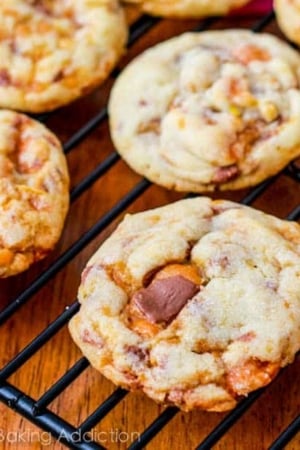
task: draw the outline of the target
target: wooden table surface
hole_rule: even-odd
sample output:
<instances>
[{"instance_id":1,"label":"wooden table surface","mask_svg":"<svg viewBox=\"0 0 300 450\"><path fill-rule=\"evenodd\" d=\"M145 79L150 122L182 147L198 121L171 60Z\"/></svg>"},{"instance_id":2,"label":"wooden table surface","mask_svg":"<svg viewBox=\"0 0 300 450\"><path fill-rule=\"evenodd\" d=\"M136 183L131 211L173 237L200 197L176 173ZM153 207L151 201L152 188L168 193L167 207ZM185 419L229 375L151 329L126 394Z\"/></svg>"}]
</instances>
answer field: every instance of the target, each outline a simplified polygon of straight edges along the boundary
<instances>
[{"instance_id":1,"label":"wooden table surface","mask_svg":"<svg viewBox=\"0 0 300 450\"><path fill-rule=\"evenodd\" d=\"M116 225L122 215L95 239L2 326L1 335L1 367L19 352L69 305L75 300L81 272L87 260ZM10 302L104 214L141 179L120 160L100 179L72 204L62 238L51 256L22 275L0 281L0 296L1 308ZM256 402L215 447L219 449L265 450L277 436L299 413L299 381L300 371L299 360L286 368ZM36 400L82 356L64 327L14 374L8 380ZM94 437L108 449L124 449L165 409L142 395L130 393L94 430ZM56 400L49 405L50 409L77 427L106 398L114 391L115 387L89 366ZM148 450L193 449L226 415L198 411L191 413L178 413L168 425L147 445ZM64 449L64 446L1 403L0 408L0 449ZM72 134L105 105L113 81L110 79L92 94L57 112L49 117L46 123L65 143ZM68 154L68 162L73 187L113 151L106 121ZM254 204L259 209L284 218L299 202L299 185L287 176L281 175L275 182ZM121 68L135 55L156 42L194 28L199 22L162 20L133 45L120 63ZM127 211L134 212L166 204L183 196L152 185ZM256 19L239 19L215 19L212 28L250 27ZM213 197L241 200L247 191L221 193ZM299 434L286 448L295 450L300 448ZM127 11L130 23L137 18L137 12L132 8ZM272 22L266 30L279 34L276 24Z\"/></svg>"}]
</instances>

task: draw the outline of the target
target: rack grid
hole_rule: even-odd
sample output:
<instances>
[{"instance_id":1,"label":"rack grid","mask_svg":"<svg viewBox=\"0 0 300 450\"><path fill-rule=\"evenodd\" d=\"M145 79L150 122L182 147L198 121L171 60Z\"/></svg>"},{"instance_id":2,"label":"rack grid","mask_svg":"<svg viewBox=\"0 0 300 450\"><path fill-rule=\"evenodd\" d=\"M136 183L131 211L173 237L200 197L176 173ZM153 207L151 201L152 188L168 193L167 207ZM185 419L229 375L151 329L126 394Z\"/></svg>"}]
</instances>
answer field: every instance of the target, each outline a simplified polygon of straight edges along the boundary
<instances>
[{"instance_id":1,"label":"rack grid","mask_svg":"<svg viewBox=\"0 0 300 450\"><path fill-rule=\"evenodd\" d=\"M56 439L60 435L60 440L66 447L85 450L105 449L100 444L84 438L79 442L73 440L76 434L84 436L96 425L129 393L121 388L116 389L102 404L77 427L67 422L62 418L48 409L49 404L61 394L90 365L84 357L80 359L38 399L34 399L9 382L8 378L13 374L23 365L64 326L79 309L79 304L76 299L72 304L38 335L0 370L0 400L43 430L50 432ZM139 182L128 192L84 234L62 254L41 274L0 312L0 324L4 324L9 319L44 286L63 269L80 252L151 186L150 182L144 179ZM196 450L204 450L212 448L245 413L267 388L263 388L251 394L223 419L198 446ZM132 450L142 449L172 420L179 410L173 406L164 410L142 433L138 440L134 441L128 448ZM113 166L118 162L119 158L116 152L112 153L71 190L71 203L86 191ZM73 135L64 145L65 154L69 152L85 139L101 124L107 120L107 110L105 106L102 110L79 129ZM129 46L133 45L138 39L158 24L160 20L144 15L131 26L130 33ZM300 429L300 416L297 416L281 433L270 446L271 450L282 449L295 435ZM274 183L279 175L262 183L253 189L240 201L244 204L250 205ZM298 162L292 162L283 170L284 174L299 183L300 179L300 168ZM252 30L256 32L261 31L274 20L274 13L272 11L253 25ZM290 220L298 220L300 216L300 205L298 203L286 218ZM209 29L215 18L202 21L197 31ZM47 121L49 113L38 117L43 122ZM113 79L120 71L115 70L112 75Z\"/></svg>"}]
</instances>

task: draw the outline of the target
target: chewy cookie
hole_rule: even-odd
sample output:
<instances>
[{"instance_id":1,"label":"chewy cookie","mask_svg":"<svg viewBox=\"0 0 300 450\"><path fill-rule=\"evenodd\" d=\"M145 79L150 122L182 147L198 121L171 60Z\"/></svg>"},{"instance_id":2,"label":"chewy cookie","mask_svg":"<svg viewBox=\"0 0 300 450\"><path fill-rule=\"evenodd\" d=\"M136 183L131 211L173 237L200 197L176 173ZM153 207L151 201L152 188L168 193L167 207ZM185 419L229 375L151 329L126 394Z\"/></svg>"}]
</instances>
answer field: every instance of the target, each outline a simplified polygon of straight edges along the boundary
<instances>
[{"instance_id":1,"label":"chewy cookie","mask_svg":"<svg viewBox=\"0 0 300 450\"><path fill-rule=\"evenodd\" d=\"M58 139L40 123L22 114L1 109L0 114L0 277L5 277L16 274L25 270L34 262L39 260L46 256L56 243L60 236L69 203L69 177L65 157Z\"/></svg>"},{"instance_id":2,"label":"chewy cookie","mask_svg":"<svg viewBox=\"0 0 300 450\"><path fill-rule=\"evenodd\" d=\"M284 34L292 41L300 45L300 0L274 0L274 8L276 13L276 17L279 25Z\"/></svg>"},{"instance_id":3,"label":"chewy cookie","mask_svg":"<svg viewBox=\"0 0 300 450\"><path fill-rule=\"evenodd\" d=\"M185 34L160 44L146 51L127 66L113 87L109 107L112 138L120 154L131 167L154 182L175 190L200 192L218 189L238 189L253 185L278 172L292 159L300 154L300 97L299 80L300 54L272 35L258 34L243 30L224 30Z\"/></svg>"},{"instance_id":4,"label":"chewy cookie","mask_svg":"<svg viewBox=\"0 0 300 450\"><path fill-rule=\"evenodd\" d=\"M226 201L215 201L204 197L179 201L171 205L126 217L113 234L92 257L83 272L79 295L81 309L70 322L70 330L74 340L96 369L116 384L132 390L139 389L158 402L175 405L184 410L200 408L212 411L223 411L233 408L241 396L267 384L275 377L280 368L291 362L300 347L300 226L296 223L290 223L241 205Z\"/></svg>"},{"instance_id":5,"label":"chewy cookie","mask_svg":"<svg viewBox=\"0 0 300 450\"><path fill-rule=\"evenodd\" d=\"M249 0L216 0L212 1L202 0L124 0L130 3L137 4L143 12L159 16L176 17L185 17L194 18L217 15L224 15L234 9L242 6L249 2Z\"/></svg>"},{"instance_id":6,"label":"chewy cookie","mask_svg":"<svg viewBox=\"0 0 300 450\"><path fill-rule=\"evenodd\" d=\"M0 4L0 107L35 112L48 111L63 105L90 91L106 78L123 51L127 35L127 28L122 10L116 0L40 0L36 1L24 0L3 0Z\"/></svg>"}]
</instances>

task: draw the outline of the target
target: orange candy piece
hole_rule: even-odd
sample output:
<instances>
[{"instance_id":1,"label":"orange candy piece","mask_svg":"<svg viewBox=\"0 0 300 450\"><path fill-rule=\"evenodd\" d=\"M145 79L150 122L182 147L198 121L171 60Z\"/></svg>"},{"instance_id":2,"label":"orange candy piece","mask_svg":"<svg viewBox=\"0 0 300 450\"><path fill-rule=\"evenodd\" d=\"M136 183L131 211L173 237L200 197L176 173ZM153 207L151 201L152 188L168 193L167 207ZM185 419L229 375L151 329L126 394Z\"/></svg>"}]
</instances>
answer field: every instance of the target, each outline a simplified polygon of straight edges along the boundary
<instances>
[{"instance_id":1,"label":"orange candy piece","mask_svg":"<svg viewBox=\"0 0 300 450\"><path fill-rule=\"evenodd\" d=\"M270 60L270 55L268 51L254 45L248 44L246 45L242 45L233 50L233 56L241 63L246 65L255 60L262 61L266 61Z\"/></svg>"},{"instance_id":2,"label":"orange candy piece","mask_svg":"<svg viewBox=\"0 0 300 450\"><path fill-rule=\"evenodd\" d=\"M227 379L229 386L234 393L238 395L246 395L250 392L257 389L262 387L270 383L279 371L280 367L278 363L267 362L263 362L253 359L251 359L231 369L228 375Z\"/></svg>"},{"instance_id":3,"label":"orange candy piece","mask_svg":"<svg viewBox=\"0 0 300 450\"><path fill-rule=\"evenodd\" d=\"M166 266L162 269L155 275L154 280L157 279L161 279L176 276L181 276L189 280L197 285L199 285L203 282L197 270L194 266L187 264L181 264L175 263Z\"/></svg>"}]
</instances>

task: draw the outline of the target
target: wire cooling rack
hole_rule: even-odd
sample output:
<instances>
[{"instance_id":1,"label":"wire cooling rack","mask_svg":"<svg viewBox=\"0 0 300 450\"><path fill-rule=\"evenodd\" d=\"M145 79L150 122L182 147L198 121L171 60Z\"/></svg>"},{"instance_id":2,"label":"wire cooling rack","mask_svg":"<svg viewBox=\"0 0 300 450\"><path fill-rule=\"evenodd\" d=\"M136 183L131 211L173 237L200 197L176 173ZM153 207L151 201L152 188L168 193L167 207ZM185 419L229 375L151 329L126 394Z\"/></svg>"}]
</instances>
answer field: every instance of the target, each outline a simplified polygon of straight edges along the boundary
<instances>
[{"instance_id":1,"label":"wire cooling rack","mask_svg":"<svg viewBox=\"0 0 300 450\"><path fill-rule=\"evenodd\" d=\"M32 398L7 380L68 323L69 319L79 310L79 304L76 300L0 370L0 400L7 405L45 431L49 432L63 444L70 448L86 450L105 449L98 443L86 438L87 434L128 394L125 390L118 388L90 415L77 427L68 422L48 408L49 404L59 396L90 365L84 357L80 359L56 382L37 399ZM41 274L0 312L0 325L4 323L16 314L20 313L19 309L27 302L94 239L151 186L151 183L144 179L139 182L128 192L84 234L62 254ZM252 393L222 420L206 437L198 446L197 450L205 450L213 447L247 411L250 407L264 392L266 388ZM142 449L167 425L178 412L177 408L171 407L164 410L141 434L128 448L132 450ZM109 156L94 169L78 184L71 190L71 202L75 200L86 191L118 161L119 157L116 152L111 152ZM107 111L105 107L101 111L79 129L73 135L64 145L64 149L67 154L85 139L101 124L107 120ZM137 41L160 21L147 16L143 16L131 26L130 32L129 47ZM300 415L287 426L270 446L271 450L282 449L293 438L300 428ZM244 204L250 205L262 195L275 181L277 177L273 177L253 189L240 201ZM300 169L295 161L287 166L283 172L295 181L300 183ZM257 32L261 31L275 19L272 12L253 25L252 30ZM290 220L298 220L300 216L300 204L297 204L286 218ZM197 31L209 29L215 19L207 19L198 27ZM45 122L48 118L48 113L37 118ZM118 74L118 69L111 75L114 79Z\"/></svg>"}]
</instances>

